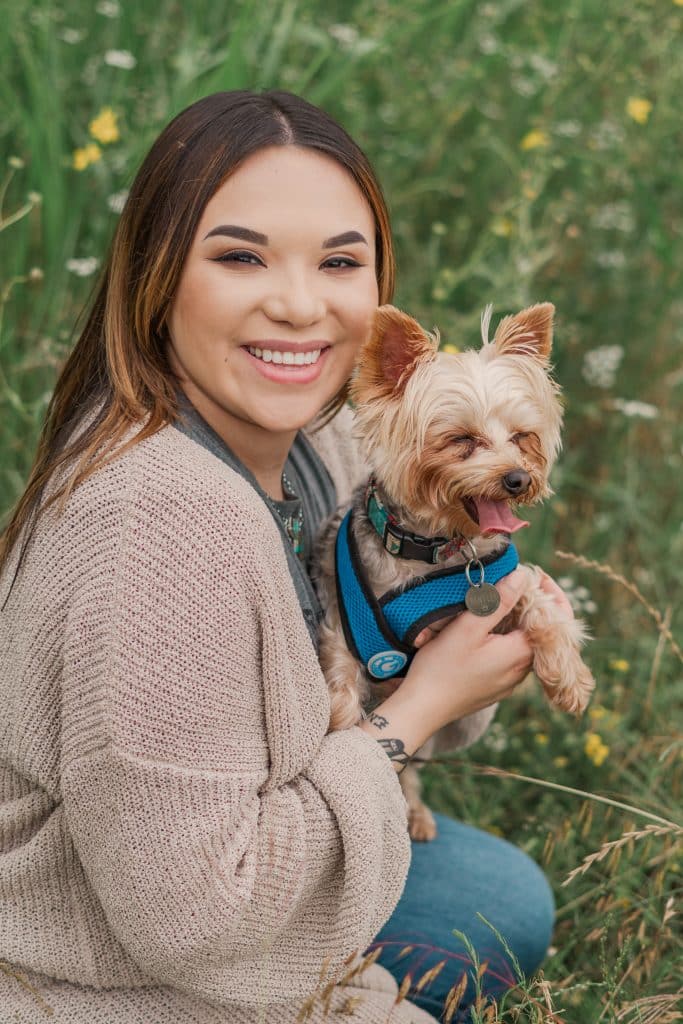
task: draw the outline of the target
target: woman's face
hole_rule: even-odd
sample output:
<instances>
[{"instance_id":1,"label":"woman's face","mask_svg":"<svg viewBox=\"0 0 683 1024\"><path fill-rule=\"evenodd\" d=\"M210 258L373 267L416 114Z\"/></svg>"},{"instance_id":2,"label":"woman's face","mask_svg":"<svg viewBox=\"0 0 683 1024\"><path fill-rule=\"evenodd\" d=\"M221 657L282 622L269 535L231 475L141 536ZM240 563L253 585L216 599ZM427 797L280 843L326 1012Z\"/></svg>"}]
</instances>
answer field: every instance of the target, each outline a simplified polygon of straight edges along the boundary
<instances>
[{"instance_id":1,"label":"woman's face","mask_svg":"<svg viewBox=\"0 0 683 1024\"><path fill-rule=\"evenodd\" d=\"M169 359L192 403L222 436L228 436L232 425L242 432L250 426L275 433L293 432L310 421L348 380L360 342L364 339L379 296L375 272L375 225L372 211L350 174L333 159L311 150L287 146L265 148L248 158L215 193L204 210L169 315Z\"/></svg>"}]
</instances>

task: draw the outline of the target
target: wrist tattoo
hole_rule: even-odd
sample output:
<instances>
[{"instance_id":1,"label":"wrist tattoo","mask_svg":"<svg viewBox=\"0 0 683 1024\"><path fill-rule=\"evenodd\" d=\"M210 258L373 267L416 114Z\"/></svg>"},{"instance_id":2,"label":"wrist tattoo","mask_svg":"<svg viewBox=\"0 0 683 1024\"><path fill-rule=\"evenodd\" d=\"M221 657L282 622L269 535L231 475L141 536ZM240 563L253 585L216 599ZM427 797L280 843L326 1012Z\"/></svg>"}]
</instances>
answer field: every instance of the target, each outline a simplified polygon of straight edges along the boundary
<instances>
[{"instance_id":1,"label":"wrist tattoo","mask_svg":"<svg viewBox=\"0 0 683 1024\"><path fill-rule=\"evenodd\" d=\"M409 755L406 753L403 741L399 739L379 739L378 742L382 747L391 761L401 765L399 772L401 772L410 759Z\"/></svg>"},{"instance_id":2,"label":"wrist tattoo","mask_svg":"<svg viewBox=\"0 0 683 1024\"><path fill-rule=\"evenodd\" d=\"M383 729L389 724L387 719L384 716L377 714L373 711L368 715L368 719L373 725L379 729Z\"/></svg>"}]
</instances>

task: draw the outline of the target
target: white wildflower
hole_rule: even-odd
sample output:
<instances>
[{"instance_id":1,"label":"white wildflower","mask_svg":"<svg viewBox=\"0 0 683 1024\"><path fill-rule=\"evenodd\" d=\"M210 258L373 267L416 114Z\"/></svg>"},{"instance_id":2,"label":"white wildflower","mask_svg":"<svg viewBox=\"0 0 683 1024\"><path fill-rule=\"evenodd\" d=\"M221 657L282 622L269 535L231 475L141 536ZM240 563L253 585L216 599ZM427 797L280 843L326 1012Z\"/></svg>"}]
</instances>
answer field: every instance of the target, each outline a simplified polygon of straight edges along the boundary
<instances>
[{"instance_id":1,"label":"white wildflower","mask_svg":"<svg viewBox=\"0 0 683 1024\"><path fill-rule=\"evenodd\" d=\"M556 63L539 54L534 54L528 59L531 66L544 80L549 80L556 76L558 71L558 67Z\"/></svg>"},{"instance_id":2,"label":"white wildflower","mask_svg":"<svg viewBox=\"0 0 683 1024\"><path fill-rule=\"evenodd\" d=\"M64 42L70 45L76 45L84 38L86 34L85 30L66 27L59 32L59 38Z\"/></svg>"},{"instance_id":3,"label":"white wildflower","mask_svg":"<svg viewBox=\"0 0 683 1024\"><path fill-rule=\"evenodd\" d=\"M343 23L334 24L329 27L329 33L339 44L341 48L352 53L354 56L361 57L371 52L377 48L378 44L376 40L369 38L360 36L358 31L354 26Z\"/></svg>"},{"instance_id":4,"label":"white wildflower","mask_svg":"<svg viewBox=\"0 0 683 1024\"><path fill-rule=\"evenodd\" d=\"M484 54L489 55L497 53L500 49L500 41L493 33L486 33L479 38L478 43L480 51Z\"/></svg>"},{"instance_id":5,"label":"white wildflower","mask_svg":"<svg viewBox=\"0 0 683 1024\"><path fill-rule=\"evenodd\" d=\"M600 266L607 269L611 269L622 268L626 262L626 258L624 252L620 250L612 250L599 252L595 255L595 262Z\"/></svg>"},{"instance_id":6,"label":"white wildflower","mask_svg":"<svg viewBox=\"0 0 683 1024\"><path fill-rule=\"evenodd\" d=\"M95 6L95 11L102 16L113 19L119 16L121 8L118 0L100 0Z\"/></svg>"},{"instance_id":7,"label":"white wildflower","mask_svg":"<svg viewBox=\"0 0 683 1024\"><path fill-rule=\"evenodd\" d=\"M513 75L510 79L511 88L520 95L527 97L534 95L539 90L539 83L528 77L520 75Z\"/></svg>"},{"instance_id":8,"label":"white wildflower","mask_svg":"<svg viewBox=\"0 0 683 1024\"><path fill-rule=\"evenodd\" d=\"M573 120L565 120L554 125L553 132L559 136L570 138L576 137L581 133L582 127L580 122Z\"/></svg>"},{"instance_id":9,"label":"white wildflower","mask_svg":"<svg viewBox=\"0 0 683 1024\"><path fill-rule=\"evenodd\" d=\"M121 213L125 205L128 195L128 190L122 190L112 194L107 199L107 205L110 211L119 214Z\"/></svg>"},{"instance_id":10,"label":"white wildflower","mask_svg":"<svg viewBox=\"0 0 683 1024\"><path fill-rule=\"evenodd\" d=\"M485 734L482 741L494 752L502 752L506 750L508 746L508 740L507 733L502 723L494 722Z\"/></svg>"},{"instance_id":11,"label":"white wildflower","mask_svg":"<svg viewBox=\"0 0 683 1024\"><path fill-rule=\"evenodd\" d=\"M591 614L597 612L597 605L592 599L590 592L585 586L576 586L572 577L562 577L557 581L564 592L576 614Z\"/></svg>"},{"instance_id":12,"label":"white wildflower","mask_svg":"<svg viewBox=\"0 0 683 1024\"><path fill-rule=\"evenodd\" d=\"M633 211L628 201L624 200L605 205L596 211L592 219L592 224L599 229L608 230L616 230L628 233L634 231L635 223Z\"/></svg>"},{"instance_id":13,"label":"white wildflower","mask_svg":"<svg viewBox=\"0 0 683 1024\"><path fill-rule=\"evenodd\" d=\"M617 371L623 358L624 351L621 345L607 345L598 347L584 354L582 373L585 380L591 385L606 389L611 387L615 381Z\"/></svg>"},{"instance_id":14,"label":"white wildflower","mask_svg":"<svg viewBox=\"0 0 683 1024\"><path fill-rule=\"evenodd\" d=\"M628 400L617 398L611 402L611 407L620 412L625 416L629 418L639 418L651 420L659 417L659 411L657 407L651 404L636 400Z\"/></svg>"},{"instance_id":15,"label":"white wildflower","mask_svg":"<svg viewBox=\"0 0 683 1024\"><path fill-rule=\"evenodd\" d=\"M617 147L624 141L624 131L622 126L616 122L605 119L593 128L591 135L591 140L596 149L603 150Z\"/></svg>"},{"instance_id":16,"label":"white wildflower","mask_svg":"<svg viewBox=\"0 0 683 1024\"><path fill-rule=\"evenodd\" d=\"M99 260L95 257L86 257L84 258L74 258L67 260L65 266L68 271L79 277L87 277L92 275L99 268Z\"/></svg>"},{"instance_id":17,"label":"white wildflower","mask_svg":"<svg viewBox=\"0 0 683 1024\"><path fill-rule=\"evenodd\" d=\"M104 56L104 62L110 66L126 70L131 70L136 66L137 61L133 54L126 50L108 50Z\"/></svg>"},{"instance_id":18,"label":"white wildflower","mask_svg":"<svg viewBox=\"0 0 683 1024\"><path fill-rule=\"evenodd\" d=\"M348 48L353 46L358 41L358 31L353 25L338 23L329 26L329 34L341 45Z\"/></svg>"}]
</instances>

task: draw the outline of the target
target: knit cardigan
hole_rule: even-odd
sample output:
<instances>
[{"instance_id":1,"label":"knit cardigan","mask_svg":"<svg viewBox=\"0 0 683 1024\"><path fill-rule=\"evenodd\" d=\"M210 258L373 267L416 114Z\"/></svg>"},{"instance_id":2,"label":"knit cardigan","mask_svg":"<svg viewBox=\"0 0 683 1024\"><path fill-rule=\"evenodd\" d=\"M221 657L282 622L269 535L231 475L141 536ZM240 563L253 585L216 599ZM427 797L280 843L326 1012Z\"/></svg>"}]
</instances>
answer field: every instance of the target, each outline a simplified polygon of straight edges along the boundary
<instances>
[{"instance_id":1,"label":"knit cardigan","mask_svg":"<svg viewBox=\"0 0 683 1024\"><path fill-rule=\"evenodd\" d=\"M344 964L367 947L393 910L404 885L410 856L405 803L394 769L377 742L357 727L328 734L329 696L287 567L281 536L266 506L245 479L171 425L126 451L74 490L62 514L53 507L39 519L16 572L20 550L14 550L0 581L0 1019L26 1024L241 1024L295 1022L307 1004L310 1021L334 1020L384 1024L397 994L394 979L377 964L343 984ZM311 439L332 475L340 502L348 498L362 471L350 435L347 409ZM434 1021L427 1013L403 1000L391 1013L391 1024Z\"/></svg>"}]
</instances>

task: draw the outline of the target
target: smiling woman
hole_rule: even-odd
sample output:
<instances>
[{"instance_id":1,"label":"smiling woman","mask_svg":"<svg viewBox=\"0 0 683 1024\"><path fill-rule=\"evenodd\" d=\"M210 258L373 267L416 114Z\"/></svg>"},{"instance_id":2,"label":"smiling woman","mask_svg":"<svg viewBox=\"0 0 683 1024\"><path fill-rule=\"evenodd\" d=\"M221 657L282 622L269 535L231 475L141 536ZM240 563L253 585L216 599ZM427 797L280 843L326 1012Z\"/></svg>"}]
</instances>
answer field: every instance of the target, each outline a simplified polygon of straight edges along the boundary
<instances>
[{"instance_id":1,"label":"smiling woman","mask_svg":"<svg viewBox=\"0 0 683 1024\"><path fill-rule=\"evenodd\" d=\"M281 471L297 431L304 426L341 391L350 376L360 338L365 336L378 299L373 211L348 172L330 157L298 146L268 147L249 157L214 193L202 214L169 315L169 362L192 404L248 467L268 494L282 500Z\"/></svg>"},{"instance_id":2,"label":"smiling woman","mask_svg":"<svg viewBox=\"0 0 683 1024\"><path fill-rule=\"evenodd\" d=\"M287 93L228 92L207 97L178 115L158 137L131 187L86 325L58 380L29 482L2 538L0 565L0 905L0 1004L9 1018L27 1022L48 1006L55 1024L226 1023L321 1021L340 1014L359 1024L420 1024L442 1010L450 983L400 1000L390 946L418 929L460 963L464 952L442 928L475 928L478 909L498 923L524 967L535 968L547 946L552 907L544 879L527 859L483 833L455 834L443 825L436 855L410 880L406 806L396 775L409 755L450 716L493 704L526 676L530 651L523 636L464 635L457 623L418 653L402 685L380 709L391 739L368 722L330 733L330 695L317 658L320 605L307 570L319 525L366 475L354 442L346 396L351 371L376 306L391 299L394 264L386 205L368 161L352 139L326 113ZM445 880L436 883L444 921L425 920L421 880L430 884L440 871ZM357 960L385 925L389 929L381 966ZM510 968L499 964L486 992L510 984ZM519 595L509 577L500 608L510 609Z\"/></svg>"}]
</instances>

